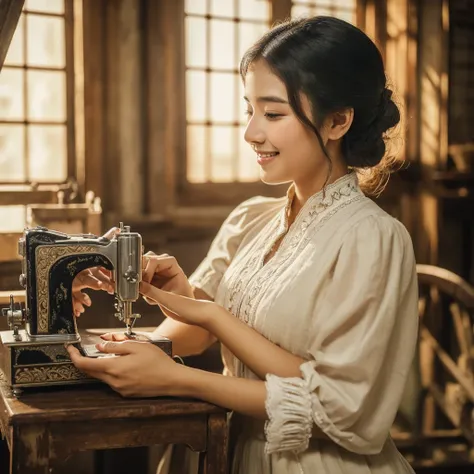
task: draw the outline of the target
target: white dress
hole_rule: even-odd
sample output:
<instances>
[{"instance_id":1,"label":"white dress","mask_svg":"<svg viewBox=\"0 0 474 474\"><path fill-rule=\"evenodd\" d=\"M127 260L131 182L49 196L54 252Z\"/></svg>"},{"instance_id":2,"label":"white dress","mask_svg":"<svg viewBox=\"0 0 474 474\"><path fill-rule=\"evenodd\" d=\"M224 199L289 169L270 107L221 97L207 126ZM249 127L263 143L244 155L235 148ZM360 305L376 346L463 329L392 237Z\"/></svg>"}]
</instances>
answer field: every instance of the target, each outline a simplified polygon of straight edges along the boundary
<instances>
[{"instance_id":1,"label":"white dress","mask_svg":"<svg viewBox=\"0 0 474 474\"><path fill-rule=\"evenodd\" d=\"M355 172L351 172L308 200L287 232L274 256L264 265L264 259L274 244L287 230L287 213L293 194L291 187L287 197L279 199L257 197L240 204L228 217L213 242L207 256L190 279L192 285L200 288L232 313L274 343L306 360L301 367L301 377L283 378L270 374L266 377L268 423L236 415L233 428L232 474L392 474L413 473L412 469L395 447L388 433L398 408L415 351L418 323L418 295L415 263L411 239L404 226L381 209L360 190ZM226 348L221 347L226 375L257 379L255 375Z\"/></svg>"}]
</instances>

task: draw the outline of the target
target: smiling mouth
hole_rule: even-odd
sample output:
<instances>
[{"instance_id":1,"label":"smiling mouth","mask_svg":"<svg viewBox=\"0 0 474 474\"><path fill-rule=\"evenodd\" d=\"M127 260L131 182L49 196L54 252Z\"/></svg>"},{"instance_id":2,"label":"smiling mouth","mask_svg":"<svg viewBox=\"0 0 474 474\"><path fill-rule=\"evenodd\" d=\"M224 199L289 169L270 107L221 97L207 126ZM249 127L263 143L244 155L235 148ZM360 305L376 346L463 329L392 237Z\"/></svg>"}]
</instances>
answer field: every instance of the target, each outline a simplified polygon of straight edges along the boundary
<instances>
[{"instance_id":1,"label":"smiling mouth","mask_svg":"<svg viewBox=\"0 0 474 474\"><path fill-rule=\"evenodd\" d=\"M279 152L273 152L265 153L257 152L257 162L262 165L263 164L265 164L271 161L277 156L279 155Z\"/></svg>"}]
</instances>

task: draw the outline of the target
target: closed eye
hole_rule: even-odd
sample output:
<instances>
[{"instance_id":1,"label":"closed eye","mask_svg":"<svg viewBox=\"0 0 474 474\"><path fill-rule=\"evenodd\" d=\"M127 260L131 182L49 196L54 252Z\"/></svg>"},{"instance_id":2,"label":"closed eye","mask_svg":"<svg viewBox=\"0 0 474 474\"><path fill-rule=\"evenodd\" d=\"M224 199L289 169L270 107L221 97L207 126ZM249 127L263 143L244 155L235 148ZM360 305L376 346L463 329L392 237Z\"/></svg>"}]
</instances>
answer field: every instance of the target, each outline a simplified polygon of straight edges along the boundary
<instances>
[{"instance_id":1,"label":"closed eye","mask_svg":"<svg viewBox=\"0 0 474 474\"><path fill-rule=\"evenodd\" d=\"M269 120L273 120L278 119L278 118L283 116L282 114L278 114L272 113L267 112L266 114L265 112L265 117L269 119Z\"/></svg>"}]
</instances>

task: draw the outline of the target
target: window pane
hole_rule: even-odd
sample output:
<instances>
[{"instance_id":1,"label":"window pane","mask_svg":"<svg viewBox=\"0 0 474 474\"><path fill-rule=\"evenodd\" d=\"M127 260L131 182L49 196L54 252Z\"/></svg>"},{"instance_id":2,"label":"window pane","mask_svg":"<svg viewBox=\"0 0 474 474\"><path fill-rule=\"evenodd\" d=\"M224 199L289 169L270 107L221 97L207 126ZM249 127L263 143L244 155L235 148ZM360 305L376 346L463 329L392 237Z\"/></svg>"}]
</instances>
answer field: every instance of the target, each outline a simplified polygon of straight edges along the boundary
<instances>
[{"instance_id":1,"label":"window pane","mask_svg":"<svg viewBox=\"0 0 474 474\"><path fill-rule=\"evenodd\" d=\"M356 22L356 13L354 9L354 11L344 10L338 10L335 15L339 18L353 24L357 23Z\"/></svg>"},{"instance_id":2,"label":"window pane","mask_svg":"<svg viewBox=\"0 0 474 474\"><path fill-rule=\"evenodd\" d=\"M186 65L193 67L206 67L207 63L206 62L207 58L206 51L206 20L202 18L198 18L186 17Z\"/></svg>"},{"instance_id":3,"label":"window pane","mask_svg":"<svg viewBox=\"0 0 474 474\"><path fill-rule=\"evenodd\" d=\"M212 15L228 17L234 17L236 13L234 10L234 0L211 0L211 7L210 14Z\"/></svg>"},{"instance_id":4,"label":"window pane","mask_svg":"<svg viewBox=\"0 0 474 474\"><path fill-rule=\"evenodd\" d=\"M9 47L7 55L5 59L4 65L24 65L24 27L25 15L21 15L16 29Z\"/></svg>"},{"instance_id":5,"label":"window pane","mask_svg":"<svg viewBox=\"0 0 474 474\"><path fill-rule=\"evenodd\" d=\"M234 31L235 25L233 21L219 20L210 20L210 41L211 51L210 64L211 68L228 69L232 70L237 68L237 60L235 57L235 44L234 39L235 35Z\"/></svg>"},{"instance_id":6,"label":"window pane","mask_svg":"<svg viewBox=\"0 0 474 474\"><path fill-rule=\"evenodd\" d=\"M5 67L0 75L0 120L24 120L24 95L23 91L24 79L24 72L20 69L12 69Z\"/></svg>"},{"instance_id":7,"label":"window pane","mask_svg":"<svg viewBox=\"0 0 474 474\"><path fill-rule=\"evenodd\" d=\"M207 100L205 83L206 79L206 73L199 71L187 71L186 76L186 89L187 93L186 102L187 111L186 109L187 120L192 121L204 121L208 119L206 115L206 100Z\"/></svg>"},{"instance_id":8,"label":"window pane","mask_svg":"<svg viewBox=\"0 0 474 474\"><path fill-rule=\"evenodd\" d=\"M239 162L238 171L239 175L238 177L240 181L248 181L253 182L259 180L260 172L260 168L257 162L256 154L250 146L244 139L244 133L246 127L239 127Z\"/></svg>"},{"instance_id":9,"label":"window pane","mask_svg":"<svg viewBox=\"0 0 474 474\"><path fill-rule=\"evenodd\" d=\"M28 118L31 120L41 120L62 121L66 121L66 78L64 72L48 71L37 71L27 70L28 92Z\"/></svg>"},{"instance_id":10,"label":"window pane","mask_svg":"<svg viewBox=\"0 0 474 474\"><path fill-rule=\"evenodd\" d=\"M198 125L189 125L187 128L187 179L191 182L197 183L206 181L205 152L205 136L207 127Z\"/></svg>"},{"instance_id":11,"label":"window pane","mask_svg":"<svg viewBox=\"0 0 474 474\"><path fill-rule=\"evenodd\" d=\"M232 73L210 73L210 80L211 106L211 120L219 122L230 122L234 121L236 112L235 109L235 85L236 87L235 79L236 75Z\"/></svg>"},{"instance_id":12,"label":"window pane","mask_svg":"<svg viewBox=\"0 0 474 474\"><path fill-rule=\"evenodd\" d=\"M232 181L234 178L233 170L234 166L234 162L237 158L234 143L234 127L216 126L211 127L211 180L215 182L225 182Z\"/></svg>"},{"instance_id":13,"label":"window pane","mask_svg":"<svg viewBox=\"0 0 474 474\"><path fill-rule=\"evenodd\" d=\"M243 22L238 25L239 31L239 55L238 62L247 50L269 29L266 24L260 24Z\"/></svg>"},{"instance_id":14,"label":"window pane","mask_svg":"<svg viewBox=\"0 0 474 474\"><path fill-rule=\"evenodd\" d=\"M207 9L206 6L207 0L186 0L185 3L185 13L197 14L201 14L203 15L207 13Z\"/></svg>"},{"instance_id":15,"label":"window pane","mask_svg":"<svg viewBox=\"0 0 474 474\"><path fill-rule=\"evenodd\" d=\"M321 6L337 8L355 8L355 4L356 0L298 0L292 3L297 4L306 4L316 6L316 5Z\"/></svg>"},{"instance_id":16,"label":"window pane","mask_svg":"<svg viewBox=\"0 0 474 474\"><path fill-rule=\"evenodd\" d=\"M294 18L304 17L308 17L313 15L313 7L305 5L294 5L292 8L291 12L291 16Z\"/></svg>"},{"instance_id":17,"label":"window pane","mask_svg":"<svg viewBox=\"0 0 474 474\"><path fill-rule=\"evenodd\" d=\"M26 210L25 206L16 205L18 206L0 206L0 233L17 232L22 232L26 224Z\"/></svg>"},{"instance_id":18,"label":"window pane","mask_svg":"<svg viewBox=\"0 0 474 474\"><path fill-rule=\"evenodd\" d=\"M6 125L0 124L0 181L24 181L25 179L24 161L25 151L25 146L24 125Z\"/></svg>"},{"instance_id":19,"label":"window pane","mask_svg":"<svg viewBox=\"0 0 474 474\"><path fill-rule=\"evenodd\" d=\"M258 20L262 20L269 23L270 17L270 1L266 0L239 0L239 17L243 19Z\"/></svg>"},{"instance_id":20,"label":"window pane","mask_svg":"<svg viewBox=\"0 0 474 474\"><path fill-rule=\"evenodd\" d=\"M57 67L61 68L65 66L65 24L63 18L48 17L29 14L27 17L27 61L30 66Z\"/></svg>"},{"instance_id":21,"label":"window pane","mask_svg":"<svg viewBox=\"0 0 474 474\"><path fill-rule=\"evenodd\" d=\"M28 127L30 179L33 181L63 181L67 179L66 159L67 154L66 141L66 126L42 126L32 125Z\"/></svg>"},{"instance_id":22,"label":"window pane","mask_svg":"<svg viewBox=\"0 0 474 474\"><path fill-rule=\"evenodd\" d=\"M64 14L64 0L26 0L24 5L25 9L33 11L39 11L47 13L51 13Z\"/></svg>"}]
</instances>

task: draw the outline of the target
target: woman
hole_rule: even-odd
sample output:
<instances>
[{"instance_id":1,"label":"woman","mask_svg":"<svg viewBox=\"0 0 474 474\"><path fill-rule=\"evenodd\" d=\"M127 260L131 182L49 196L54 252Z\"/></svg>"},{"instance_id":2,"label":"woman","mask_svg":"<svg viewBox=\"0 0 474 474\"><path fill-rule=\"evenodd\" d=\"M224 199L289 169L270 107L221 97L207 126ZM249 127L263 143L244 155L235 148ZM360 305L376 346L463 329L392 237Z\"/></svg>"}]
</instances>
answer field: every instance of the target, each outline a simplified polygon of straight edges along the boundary
<instances>
[{"instance_id":1,"label":"woman","mask_svg":"<svg viewBox=\"0 0 474 474\"><path fill-rule=\"evenodd\" d=\"M272 29L246 53L240 65L249 117L244 139L255 149L265 184L291 183L286 197L279 199L257 197L240 204L225 221L202 264L188 281L172 257L148 256L141 291L148 300L160 304L168 318L156 331L173 339L175 353L183 355L202 351L217 339L221 342L226 375L213 374L177 365L155 346L133 342L107 342L98 347L103 351L123 356L94 360L81 357L73 347L68 349L76 367L101 379L125 396L150 396L169 395L197 397L233 410L233 474L271 473L385 474L414 472L397 451L389 435L413 357L417 330L417 283L412 244L406 229L365 196L359 184L357 171L365 170L363 177L380 175L386 164L384 134L399 122L400 114L386 85L383 63L377 48L364 33L344 21L326 16L287 22Z\"/></svg>"}]
</instances>

